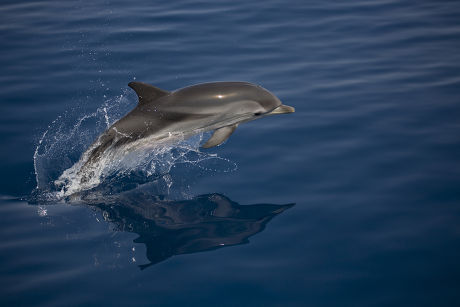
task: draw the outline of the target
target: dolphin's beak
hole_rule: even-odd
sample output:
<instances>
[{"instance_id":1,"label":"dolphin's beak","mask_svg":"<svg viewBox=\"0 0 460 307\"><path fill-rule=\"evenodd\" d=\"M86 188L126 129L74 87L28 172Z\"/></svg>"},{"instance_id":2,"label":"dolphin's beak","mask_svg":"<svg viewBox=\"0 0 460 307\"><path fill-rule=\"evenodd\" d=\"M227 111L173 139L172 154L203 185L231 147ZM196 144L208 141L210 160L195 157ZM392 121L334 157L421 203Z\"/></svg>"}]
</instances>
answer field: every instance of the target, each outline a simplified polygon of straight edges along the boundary
<instances>
[{"instance_id":1,"label":"dolphin's beak","mask_svg":"<svg viewBox=\"0 0 460 307\"><path fill-rule=\"evenodd\" d=\"M295 109L293 107L285 105L280 105L272 111L267 114L269 115L280 114L291 113L295 112Z\"/></svg>"}]
</instances>

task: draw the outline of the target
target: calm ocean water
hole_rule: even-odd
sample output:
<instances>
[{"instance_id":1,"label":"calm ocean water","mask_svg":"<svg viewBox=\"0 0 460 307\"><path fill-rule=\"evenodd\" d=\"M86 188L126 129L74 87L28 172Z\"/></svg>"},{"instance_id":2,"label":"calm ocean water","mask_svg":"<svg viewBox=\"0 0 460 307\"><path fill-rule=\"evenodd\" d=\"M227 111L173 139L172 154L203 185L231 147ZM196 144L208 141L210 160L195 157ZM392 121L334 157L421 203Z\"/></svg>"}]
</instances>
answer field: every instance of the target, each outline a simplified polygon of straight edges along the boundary
<instances>
[{"instance_id":1,"label":"calm ocean water","mask_svg":"<svg viewBox=\"0 0 460 307\"><path fill-rule=\"evenodd\" d=\"M237 306L460 306L460 5L458 1L198 1L95 1L2 1L0 11L0 306L38 305L55 306L84 305ZM39 179L46 187L76 161L108 121L113 122L136 105L137 97L126 85L133 80L144 81L169 91L200 82L241 80L260 84L297 109L296 113L258 120L242 125L223 146L205 151L186 150L186 161L177 158L177 149L156 158L166 171L163 177L130 177L104 184L104 189L88 194L86 199L50 201L34 190Z\"/></svg>"}]
</instances>

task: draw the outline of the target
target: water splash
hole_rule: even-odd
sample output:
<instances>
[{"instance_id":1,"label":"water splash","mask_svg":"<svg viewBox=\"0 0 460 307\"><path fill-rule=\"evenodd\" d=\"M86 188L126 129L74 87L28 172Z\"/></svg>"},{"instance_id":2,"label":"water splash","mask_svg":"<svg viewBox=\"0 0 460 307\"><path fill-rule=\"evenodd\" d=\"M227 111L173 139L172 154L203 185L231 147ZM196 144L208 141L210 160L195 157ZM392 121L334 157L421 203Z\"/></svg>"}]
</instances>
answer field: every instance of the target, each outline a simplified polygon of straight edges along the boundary
<instances>
[{"instance_id":1,"label":"water splash","mask_svg":"<svg viewBox=\"0 0 460 307\"><path fill-rule=\"evenodd\" d=\"M97 164L82 172L82 167L89 158L89 148L98 135L108 128L119 118L133 107L134 103L129 100L126 92L115 98L107 101L99 108L95 112L78 117L73 116L75 112L68 112L54 120L48 127L39 140L34 153L34 165L37 184L35 193L40 199L53 201L65 199L73 195L85 193L112 194L131 189L146 183L156 182L156 193L165 195L169 195L174 184L178 188L188 186L184 181L184 174L193 167L195 177L198 171L205 172L231 172L237 168L236 164L215 154L202 152L199 149L205 135L202 133L186 139L179 134L172 135L162 143L154 142L145 138L118 148L111 148L105 152Z\"/></svg>"}]
</instances>

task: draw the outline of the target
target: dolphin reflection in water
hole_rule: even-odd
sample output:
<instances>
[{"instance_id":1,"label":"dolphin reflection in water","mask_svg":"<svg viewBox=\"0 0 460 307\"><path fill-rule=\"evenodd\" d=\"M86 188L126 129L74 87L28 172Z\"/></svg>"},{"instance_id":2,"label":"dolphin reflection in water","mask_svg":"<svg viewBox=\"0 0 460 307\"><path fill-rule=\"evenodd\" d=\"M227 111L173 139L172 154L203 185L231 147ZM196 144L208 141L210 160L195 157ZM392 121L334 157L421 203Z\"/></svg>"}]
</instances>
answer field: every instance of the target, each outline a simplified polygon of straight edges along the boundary
<instances>
[{"instance_id":1,"label":"dolphin reflection in water","mask_svg":"<svg viewBox=\"0 0 460 307\"><path fill-rule=\"evenodd\" d=\"M175 255L188 254L212 250L223 247L248 243L248 238L262 231L272 218L295 205L293 204L280 205L268 204L241 205L220 194L208 194L195 197L189 200L172 201L154 198L150 195L136 192L111 200L100 202L96 200L84 202L102 212L105 220L114 224L117 230L133 233L139 235L133 242L145 244L146 248L146 256L150 263L138 266L143 269L167 259Z\"/></svg>"}]
</instances>

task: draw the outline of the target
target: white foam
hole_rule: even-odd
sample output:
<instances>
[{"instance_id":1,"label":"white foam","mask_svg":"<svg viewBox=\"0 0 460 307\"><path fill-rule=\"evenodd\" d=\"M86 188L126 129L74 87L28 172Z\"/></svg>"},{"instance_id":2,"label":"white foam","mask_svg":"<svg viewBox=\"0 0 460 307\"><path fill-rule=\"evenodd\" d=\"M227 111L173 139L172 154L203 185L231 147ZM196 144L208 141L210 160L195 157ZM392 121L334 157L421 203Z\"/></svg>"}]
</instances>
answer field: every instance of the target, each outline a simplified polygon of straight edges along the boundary
<instances>
[{"instance_id":1,"label":"white foam","mask_svg":"<svg viewBox=\"0 0 460 307\"><path fill-rule=\"evenodd\" d=\"M168 194L175 183L175 179L169 175L172 168L184 164L190 164L207 171L228 172L236 169L236 164L215 154L202 152L199 147L204 137L203 132L187 139L180 133L170 133L168 137L159 141L150 136L118 147L109 147L96 163L87 163L90 153L97 143L89 146L93 140L113 123L109 118L118 118L132 108L132 104L127 100L126 95L121 95L112 101L108 101L100 108L93 113L87 114L73 121L74 125L69 125L70 118L69 114L56 118L42 135L37 145L34 155L34 163L37 182L37 189L50 198L61 199L76 193L93 189L102 186L106 186L107 190L113 190L118 185L129 183L144 182L161 179L166 190L161 192ZM213 160L214 164L218 161L217 167L213 168L207 165L207 160ZM135 175L135 181L131 178Z\"/></svg>"}]
</instances>

